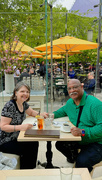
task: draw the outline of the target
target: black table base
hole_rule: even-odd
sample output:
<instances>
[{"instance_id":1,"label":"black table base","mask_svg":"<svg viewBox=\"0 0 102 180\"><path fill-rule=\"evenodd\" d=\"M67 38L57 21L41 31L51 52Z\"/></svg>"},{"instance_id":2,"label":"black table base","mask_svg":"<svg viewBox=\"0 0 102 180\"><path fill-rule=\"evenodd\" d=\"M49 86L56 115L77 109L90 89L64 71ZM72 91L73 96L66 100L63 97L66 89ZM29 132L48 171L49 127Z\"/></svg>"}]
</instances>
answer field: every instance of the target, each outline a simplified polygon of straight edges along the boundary
<instances>
[{"instance_id":1,"label":"black table base","mask_svg":"<svg viewBox=\"0 0 102 180\"><path fill-rule=\"evenodd\" d=\"M47 162L42 163L39 161L38 160L38 165L40 165L46 169L58 168L60 167L54 166L53 167L52 160L53 154L51 150L52 147L51 142L52 141L47 141L47 149L46 156Z\"/></svg>"}]
</instances>

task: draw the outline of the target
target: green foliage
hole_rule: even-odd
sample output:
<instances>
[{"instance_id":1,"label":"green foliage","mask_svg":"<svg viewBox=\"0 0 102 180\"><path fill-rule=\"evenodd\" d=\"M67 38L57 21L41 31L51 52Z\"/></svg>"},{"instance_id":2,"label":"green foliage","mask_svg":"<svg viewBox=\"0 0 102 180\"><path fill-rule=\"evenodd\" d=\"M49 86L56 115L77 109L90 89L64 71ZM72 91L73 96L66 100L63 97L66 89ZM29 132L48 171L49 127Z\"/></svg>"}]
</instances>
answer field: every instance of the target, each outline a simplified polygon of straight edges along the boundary
<instances>
[{"instance_id":1,"label":"green foliage","mask_svg":"<svg viewBox=\"0 0 102 180\"><path fill-rule=\"evenodd\" d=\"M45 36L46 28L45 24L45 20L40 21L40 18L45 17L45 6L41 7L39 7L39 5L44 3L44 0L1 0L0 3L0 41L6 41L10 37L14 40L14 36L18 36L21 42L23 42L28 45L32 47L34 47L45 43L46 41ZM97 38L98 32L98 26L97 22L93 22L94 19L95 21L95 17L91 18L75 14L79 12L77 11L71 13L70 14L66 8L61 6L62 5L58 5L55 7L53 6L53 39L56 39L67 34L71 36L72 36L83 39L87 39L87 31L91 29L93 30L93 40L95 43ZM93 57L92 53L89 51L85 52L79 55L69 57L70 61L82 61L84 64L83 60L92 62L96 61L96 57ZM47 40L50 41L51 31L50 12L50 8L48 5L47 10ZM54 5L55 0L51 0L48 2ZM100 58L102 59L101 55Z\"/></svg>"},{"instance_id":2,"label":"green foliage","mask_svg":"<svg viewBox=\"0 0 102 180\"><path fill-rule=\"evenodd\" d=\"M73 63L76 62L81 62L83 66L84 67L86 63L90 63L92 66L92 64L96 65L97 57L97 51L95 50L85 50L84 52L83 50L81 54L77 54L69 57L69 62ZM100 61L101 63L101 60Z\"/></svg>"}]
</instances>

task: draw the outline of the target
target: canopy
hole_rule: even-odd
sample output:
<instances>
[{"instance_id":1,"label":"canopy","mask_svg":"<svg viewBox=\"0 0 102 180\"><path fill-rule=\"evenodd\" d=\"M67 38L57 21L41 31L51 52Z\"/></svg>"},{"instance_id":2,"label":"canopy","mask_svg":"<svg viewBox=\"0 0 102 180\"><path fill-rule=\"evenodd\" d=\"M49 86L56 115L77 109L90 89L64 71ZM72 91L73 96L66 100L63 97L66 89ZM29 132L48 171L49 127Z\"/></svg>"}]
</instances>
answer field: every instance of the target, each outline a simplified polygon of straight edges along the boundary
<instances>
[{"instance_id":1,"label":"canopy","mask_svg":"<svg viewBox=\"0 0 102 180\"><path fill-rule=\"evenodd\" d=\"M66 52L65 50L61 51L53 51L52 53L55 54L63 55L67 53ZM69 57L71 55L83 53L80 51L69 51L68 53ZM46 51L45 51L40 54L45 55L46 55L46 52ZM47 54L51 54L51 52L50 50L48 51L47 52Z\"/></svg>"},{"instance_id":2,"label":"canopy","mask_svg":"<svg viewBox=\"0 0 102 180\"><path fill-rule=\"evenodd\" d=\"M98 47L97 43L94 43L89 41L76 38L75 37L65 36L66 37L62 37L58 39L54 40L53 41L53 51L64 51L62 50L67 51L74 51L83 50L92 49L96 49ZM45 51L46 49L46 44L41 45L34 48L41 51ZM48 43L47 44L47 51L48 49L48 52L51 47L51 42L50 42Z\"/></svg>"},{"instance_id":3,"label":"canopy","mask_svg":"<svg viewBox=\"0 0 102 180\"><path fill-rule=\"evenodd\" d=\"M23 43L19 41L14 41L10 44L11 43L6 43L3 47L5 50L9 48L11 48L11 52L18 51L24 53L22 54L27 53L37 54L41 54L41 53L33 48L29 47L31 46L26 45Z\"/></svg>"},{"instance_id":4,"label":"canopy","mask_svg":"<svg viewBox=\"0 0 102 180\"><path fill-rule=\"evenodd\" d=\"M58 59L65 58L65 56L54 54L53 57L53 59ZM50 53L47 57L47 59L51 59L51 55ZM46 59L46 57L43 58Z\"/></svg>"}]
</instances>

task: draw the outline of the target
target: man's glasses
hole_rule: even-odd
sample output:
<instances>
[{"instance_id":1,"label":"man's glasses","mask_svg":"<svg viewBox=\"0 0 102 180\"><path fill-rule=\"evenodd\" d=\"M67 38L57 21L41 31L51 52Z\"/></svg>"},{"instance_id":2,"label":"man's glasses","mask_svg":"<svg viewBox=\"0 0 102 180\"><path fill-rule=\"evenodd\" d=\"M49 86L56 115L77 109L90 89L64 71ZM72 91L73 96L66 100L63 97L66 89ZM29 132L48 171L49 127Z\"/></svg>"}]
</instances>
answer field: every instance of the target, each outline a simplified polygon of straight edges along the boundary
<instances>
[{"instance_id":1,"label":"man's glasses","mask_svg":"<svg viewBox=\"0 0 102 180\"><path fill-rule=\"evenodd\" d=\"M74 86L70 88L71 87L68 87L68 91L73 90L77 90L80 85L76 86Z\"/></svg>"}]
</instances>

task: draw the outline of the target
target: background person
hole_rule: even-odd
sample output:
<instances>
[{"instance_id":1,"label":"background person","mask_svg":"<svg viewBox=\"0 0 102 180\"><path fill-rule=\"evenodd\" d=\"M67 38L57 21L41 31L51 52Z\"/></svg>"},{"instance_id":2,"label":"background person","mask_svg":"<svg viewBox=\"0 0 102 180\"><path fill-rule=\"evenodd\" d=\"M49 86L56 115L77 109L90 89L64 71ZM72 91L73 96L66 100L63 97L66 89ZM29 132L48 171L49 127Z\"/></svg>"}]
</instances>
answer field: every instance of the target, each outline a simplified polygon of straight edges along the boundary
<instances>
[{"instance_id":1,"label":"background person","mask_svg":"<svg viewBox=\"0 0 102 180\"><path fill-rule=\"evenodd\" d=\"M99 75L100 79L99 80L100 88L102 88L102 65L99 70Z\"/></svg>"},{"instance_id":2,"label":"background person","mask_svg":"<svg viewBox=\"0 0 102 180\"><path fill-rule=\"evenodd\" d=\"M32 65L30 67L29 73L30 75L34 75L34 69Z\"/></svg>"},{"instance_id":3,"label":"background person","mask_svg":"<svg viewBox=\"0 0 102 180\"><path fill-rule=\"evenodd\" d=\"M75 79L76 77L75 71L74 71L72 67L70 67L68 73L69 78L71 79Z\"/></svg>"},{"instance_id":4,"label":"background person","mask_svg":"<svg viewBox=\"0 0 102 180\"><path fill-rule=\"evenodd\" d=\"M42 61L40 65L39 72L41 77L42 76L44 79L46 72L46 67L44 63L44 61Z\"/></svg>"},{"instance_id":5,"label":"background person","mask_svg":"<svg viewBox=\"0 0 102 180\"><path fill-rule=\"evenodd\" d=\"M53 113L54 113L54 118L58 118L66 116L68 116L70 121L76 127L72 127L71 130L72 135L77 136L82 136L82 140L76 144L78 145L74 147L76 150L79 149L81 150L77 155L76 159L72 159L70 151L68 144L71 142L59 142L61 141L56 142L56 147L59 151L65 155L68 161L71 162L76 161L75 167L78 168L88 168L91 173L92 169L92 165L93 166L101 161L102 161L102 102L95 97L90 95L87 96L84 90L83 91L83 86L78 79L73 79L68 81L68 91L70 98L65 105ZM80 121L77 128L77 121L79 113L81 106L83 106L83 109L80 117Z\"/></svg>"},{"instance_id":6,"label":"background person","mask_svg":"<svg viewBox=\"0 0 102 180\"><path fill-rule=\"evenodd\" d=\"M22 123L26 117L26 113L27 114L34 117L39 113L30 108L27 102L30 98L30 89L28 85L22 82L19 82L16 86L13 92L13 96L12 96L10 101L7 102L2 110L1 117L0 143L0 151L6 153L16 154L20 156L20 169L32 169L36 167L37 156L38 152L38 142L19 142L18 143L17 138L19 134L19 131L27 131L25 130L30 129L34 126L31 124L22 124ZM47 113L41 113L45 118L47 117Z\"/></svg>"},{"instance_id":7,"label":"background person","mask_svg":"<svg viewBox=\"0 0 102 180\"><path fill-rule=\"evenodd\" d=\"M84 88L87 93L91 93L94 89L95 87L95 83L94 72L90 72L89 74L88 72L88 81L82 85L84 85Z\"/></svg>"},{"instance_id":8,"label":"background person","mask_svg":"<svg viewBox=\"0 0 102 180\"><path fill-rule=\"evenodd\" d=\"M30 77L29 72L28 74L27 69L24 68L24 69L20 76L20 81L24 80L23 79L23 77Z\"/></svg>"}]
</instances>

